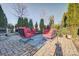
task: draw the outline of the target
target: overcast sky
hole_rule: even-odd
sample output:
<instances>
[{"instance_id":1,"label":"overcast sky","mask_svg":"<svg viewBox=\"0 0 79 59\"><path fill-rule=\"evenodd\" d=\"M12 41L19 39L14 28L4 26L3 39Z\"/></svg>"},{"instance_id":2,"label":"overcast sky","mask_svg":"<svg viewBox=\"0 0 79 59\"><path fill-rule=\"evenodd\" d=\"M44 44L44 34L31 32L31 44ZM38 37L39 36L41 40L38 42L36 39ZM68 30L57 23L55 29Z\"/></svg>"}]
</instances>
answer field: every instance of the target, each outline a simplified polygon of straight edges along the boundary
<instances>
[{"instance_id":1,"label":"overcast sky","mask_svg":"<svg viewBox=\"0 0 79 59\"><path fill-rule=\"evenodd\" d=\"M28 3L30 4L25 4L27 7L27 11L25 13L25 18L26 16L29 20L31 18L32 19L34 24L36 23L34 22L38 22L38 24L42 16L43 17L44 17L45 24L48 24L49 20L50 15L51 16L54 16L55 23L60 23L64 12L66 12L68 7L68 4L64 3L47 3L49 4L45 3L42 4L38 3ZM17 17L13 15L15 12L13 9L14 6L15 8L15 4L10 4L6 3L8 4L1 4L4 11L7 17L8 21L8 23L10 23L14 25L16 24L18 19L17 18Z\"/></svg>"}]
</instances>

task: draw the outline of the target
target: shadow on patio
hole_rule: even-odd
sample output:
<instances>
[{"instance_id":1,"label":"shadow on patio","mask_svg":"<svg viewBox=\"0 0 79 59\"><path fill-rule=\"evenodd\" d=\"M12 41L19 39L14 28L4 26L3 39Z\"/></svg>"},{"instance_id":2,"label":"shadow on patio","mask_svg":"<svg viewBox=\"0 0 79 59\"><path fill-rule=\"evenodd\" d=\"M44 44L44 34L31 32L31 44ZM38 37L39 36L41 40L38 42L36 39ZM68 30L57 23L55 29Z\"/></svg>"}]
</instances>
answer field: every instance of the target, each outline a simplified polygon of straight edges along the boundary
<instances>
[{"instance_id":1,"label":"shadow on patio","mask_svg":"<svg viewBox=\"0 0 79 59\"><path fill-rule=\"evenodd\" d=\"M55 43L56 47L55 51L54 56L63 56L62 48L61 47L60 43L56 43L56 45Z\"/></svg>"}]
</instances>

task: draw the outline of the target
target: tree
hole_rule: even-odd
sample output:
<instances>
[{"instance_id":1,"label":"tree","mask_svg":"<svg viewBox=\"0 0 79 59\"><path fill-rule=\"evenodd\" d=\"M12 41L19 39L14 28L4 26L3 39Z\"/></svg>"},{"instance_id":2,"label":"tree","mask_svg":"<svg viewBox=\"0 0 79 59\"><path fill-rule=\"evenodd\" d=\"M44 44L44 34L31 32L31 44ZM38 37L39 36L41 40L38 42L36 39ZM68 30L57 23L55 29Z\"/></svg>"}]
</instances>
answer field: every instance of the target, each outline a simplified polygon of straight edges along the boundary
<instances>
[{"instance_id":1,"label":"tree","mask_svg":"<svg viewBox=\"0 0 79 59\"><path fill-rule=\"evenodd\" d=\"M34 29L32 19L30 19L29 23L29 27L32 31L33 27Z\"/></svg>"},{"instance_id":2,"label":"tree","mask_svg":"<svg viewBox=\"0 0 79 59\"><path fill-rule=\"evenodd\" d=\"M79 26L79 19L78 21L79 17L79 4L77 3L70 3L68 6L68 20L69 24L68 22L69 26L77 26L75 25Z\"/></svg>"},{"instance_id":3,"label":"tree","mask_svg":"<svg viewBox=\"0 0 79 59\"><path fill-rule=\"evenodd\" d=\"M7 19L5 14L0 4L0 27L5 28L7 27Z\"/></svg>"},{"instance_id":4,"label":"tree","mask_svg":"<svg viewBox=\"0 0 79 59\"><path fill-rule=\"evenodd\" d=\"M8 24L7 26L9 30L10 28L11 32L14 32L14 26L12 24Z\"/></svg>"},{"instance_id":5,"label":"tree","mask_svg":"<svg viewBox=\"0 0 79 59\"><path fill-rule=\"evenodd\" d=\"M54 27L54 16L50 16L50 20L49 24L51 28Z\"/></svg>"},{"instance_id":6,"label":"tree","mask_svg":"<svg viewBox=\"0 0 79 59\"><path fill-rule=\"evenodd\" d=\"M19 17L17 24L18 27L23 27L24 26L23 22L24 23L23 17Z\"/></svg>"},{"instance_id":7,"label":"tree","mask_svg":"<svg viewBox=\"0 0 79 59\"><path fill-rule=\"evenodd\" d=\"M48 12L49 11L45 9L41 9L40 12L40 17L44 19L45 19L46 16Z\"/></svg>"},{"instance_id":8,"label":"tree","mask_svg":"<svg viewBox=\"0 0 79 59\"><path fill-rule=\"evenodd\" d=\"M67 13L64 13L62 20L61 26L63 27L67 27L68 26L67 19Z\"/></svg>"},{"instance_id":9,"label":"tree","mask_svg":"<svg viewBox=\"0 0 79 59\"><path fill-rule=\"evenodd\" d=\"M74 38L77 37L77 30L79 29L77 29L79 26L79 4L77 3L70 3L68 6L68 20L67 20L69 27L70 32Z\"/></svg>"},{"instance_id":10,"label":"tree","mask_svg":"<svg viewBox=\"0 0 79 59\"><path fill-rule=\"evenodd\" d=\"M77 3L71 3L68 5L68 9L67 13L65 13L63 17L62 24L63 26L68 28L68 29L72 35L72 37L75 37L73 38L77 37L77 32L79 25L79 4Z\"/></svg>"},{"instance_id":11,"label":"tree","mask_svg":"<svg viewBox=\"0 0 79 59\"><path fill-rule=\"evenodd\" d=\"M28 21L28 19L26 18L24 18L24 26L27 27L29 26Z\"/></svg>"},{"instance_id":12,"label":"tree","mask_svg":"<svg viewBox=\"0 0 79 59\"><path fill-rule=\"evenodd\" d=\"M54 29L55 27L58 31L60 29L60 25L58 24L54 24Z\"/></svg>"},{"instance_id":13,"label":"tree","mask_svg":"<svg viewBox=\"0 0 79 59\"><path fill-rule=\"evenodd\" d=\"M44 24L44 19L41 19L40 21L40 25L39 26L42 33L43 33L45 27Z\"/></svg>"},{"instance_id":14,"label":"tree","mask_svg":"<svg viewBox=\"0 0 79 59\"><path fill-rule=\"evenodd\" d=\"M27 5L25 4L20 3L18 4L14 4L13 7L14 5L13 10L16 12L12 14L14 15L18 18L17 25L17 26L21 27L25 26L28 27L28 19L26 18L24 18L24 16L27 10Z\"/></svg>"},{"instance_id":15,"label":"tree","mask_svg":"<svg viewBox=\"0 0 79 59\"><path fill-rule=\"evenodd\" d=\"M14 6L13 9L15 12L15 13L12 14L14 15L19 18L19 17L23 17L27 11L27 5L25 4L19 3L14 5L12 6Z\"/></svg>"},{"instance_id":16,"label":"tree","mask_svg":"<svg viewBox=\"0 0 79 59\"><path fill-rule=\"evenodd\" d=\"M38 23L36 21L35 28L37 32L38 30Z\"/></svg>"}]
</instances>

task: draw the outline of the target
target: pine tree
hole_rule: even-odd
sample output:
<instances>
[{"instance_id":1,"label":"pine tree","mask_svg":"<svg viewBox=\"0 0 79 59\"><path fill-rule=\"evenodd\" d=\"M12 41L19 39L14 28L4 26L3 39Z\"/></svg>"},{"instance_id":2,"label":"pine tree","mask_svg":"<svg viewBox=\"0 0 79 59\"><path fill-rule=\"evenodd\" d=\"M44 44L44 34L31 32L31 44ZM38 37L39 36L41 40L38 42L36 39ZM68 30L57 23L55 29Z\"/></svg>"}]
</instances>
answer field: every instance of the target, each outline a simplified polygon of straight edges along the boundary
<instances>
[{"instance_id":1,"label":"pine tree","mask_svg":"<svg viewBox=\"0 0 79 59\"><path fill-rule=\"evenodd\" d=\"M24 23L23 18L24 17L19 17L18 22L17 23L18 27L23 27L24 26L23 21Z\"/></svg>"},{"instance_id":2,"label":"pine tree","mask_svg":"<svg viewBox=\"0 0 79 59\"><path fill-rule=\"evenodd\" d=\"M29 23L29 27L32 31L33 27L34 29L32 19L30 19Z\"/></svg>"},{"instance_id":3,"label":"pine tree","mask_svg":"<svg viewBox=\"0 0 79 59\"><path fill-rule=\"evenodd\" d=\"M29 26L28 21L28 19L26 18L24 18L24 26L27 27Z\"/></svg>"},{"instance_id":4,"label":"pine tree","mask_svg":"<svg viewBox=\"0 0 79 59\"><path fill-rule=\"evenodd\" d=\"M40 25L39 26L42 33L43 33L45 27L44 24L44 19L41 19L40 21Z\"/></svg>"},{"instance_id":5,"label":"pine tree","mask_svg":"<svg viewBox=\"0 0 79 59\"><path fill-rule=\"evenodd\" d=\"M36 21L35 28L37 32L38 30L38 23Z\"/></svg>"},{"instance_id":6,"label":"pine tree","mask_svg":"<svg viewBox=\"0 0 79 59\"><path fill-rule=\"evenodd\" d=\"M7 19L5 14L0 4L0 27L5 28L7 27Z\"/></svg>"}]
</instances>

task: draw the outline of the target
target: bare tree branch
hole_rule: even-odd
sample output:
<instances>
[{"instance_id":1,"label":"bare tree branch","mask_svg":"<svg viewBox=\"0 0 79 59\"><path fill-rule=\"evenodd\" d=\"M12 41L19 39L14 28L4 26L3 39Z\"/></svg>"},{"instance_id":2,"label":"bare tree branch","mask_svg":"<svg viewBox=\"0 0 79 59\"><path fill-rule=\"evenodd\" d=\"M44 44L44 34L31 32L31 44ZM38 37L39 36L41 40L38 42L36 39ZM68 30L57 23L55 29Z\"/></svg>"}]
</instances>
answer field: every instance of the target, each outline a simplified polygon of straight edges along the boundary
<instances>
[{"instance_id":1,"label":"bare tree branch","mask_svg":"<svg viewBox=\"0 0 79 59\"><path fill-rule=\"evenodd\" d=\"M16 13L11 13L17 17L22 17L26 14L24 13L27 13L27 5L25 4L19 3L17 4L13 4L14 7L12 7L15 12Z\"/></svg>"},{"instance_id":2,"label":"bare tree branch","mask_svg":"<svg viewBox=\"0 0 79 59\"><path fill-rule=\"evenodd\" d=\"M45 9L41 9L40 12L40 16L41 18L45 18L47 13L47 10Z\"/></svg>"}]
</instances>

